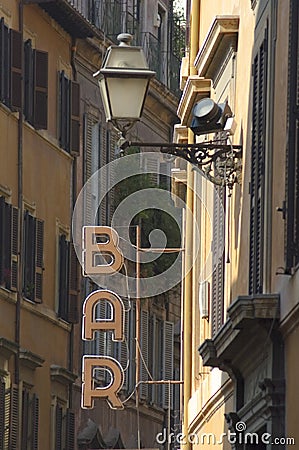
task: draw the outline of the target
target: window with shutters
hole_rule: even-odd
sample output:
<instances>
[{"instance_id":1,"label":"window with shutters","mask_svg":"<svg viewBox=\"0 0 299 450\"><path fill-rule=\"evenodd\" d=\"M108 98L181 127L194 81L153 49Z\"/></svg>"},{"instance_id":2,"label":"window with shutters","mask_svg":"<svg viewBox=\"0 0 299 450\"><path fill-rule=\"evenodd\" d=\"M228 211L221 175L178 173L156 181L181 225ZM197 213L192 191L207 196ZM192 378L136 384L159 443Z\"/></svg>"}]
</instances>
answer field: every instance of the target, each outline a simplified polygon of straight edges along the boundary
<instances>
[{"instance_id":1,"label":"window with shutters","mask_svg":"<svg viewBox=\"0 0 299 450\"><path fill-rule=\"evenodd\" d=\"M22 78L22 42L21 33L6 26L3 17L0 20L0 101L10 108L14 110L21 107L21 96L22 88L21 90Z\"/></svg>"},{"instance_id":2,"label":"window with shutters","mask_svg":"<svg viewBox=\"0 0 299 450\"><path fill-rule=\"evenodd\" d=\"M250 192L250 239L249 272L249 294L263 293L263 260L264 252L263 248L264 242L264 207L265 149L266 123L267 87L268 31L266 27L264 32L262 41L258 47L253 61L252 72L252 118L251 151L251 169Z\"/></svg>"},{"instance_id":3,"label":"window with shutters","mask_svg":"<svg viewBox=\"0 0 299 450\"><path fill-rule=\"evenodd\" d=\"M54 446L55 450L75 450L75 418L74 413L71 409L63 407L58 401L54 409L54 419L55 431L54 440L55 444Z\"/></svg>"},{"instance_id":4,"label":"window with shutters","mask_svg":"<svg viewBox=\"0 0 299 450\"><path fill-rule=\"evenodd\" d=\"M29 390L25 389L22 392L22 406L21 439L21 450L25 450L29 449L36 450L38 449L38 442L39 408L39 400L36 394L32 394Z\"/></svg>"},{"instance_id":5,"label":"window with shutters","mask_svg":"<svg viewBox=\"0 0 299 450\"><path fill-rule=\"evenodd\" d=\"M299 5L297 0L291 0L290 5L289 59L288 102L288 139L286 167L286 247L285 251L286 263L286 272L291 274L291 269L297 267L299 263L299 34L298 30L299 12Z\"/></svg>"},{"instance_id":6,"label":"window with shutters","mask_svg":"<svg viewBox=\"0 0 299 450\"><path fill-rule=\"evenodd\" d=\"M29 211L25 211L24 218L24 254L23 281L23 294L26 299L33 301L41 304L43 296L43 253L44 231L44 223L43 221L32 216Z\"/></svg>"},{"instance_id":7,"label":"window with shutters","mask_svg":"<svg viewBox=\"0 0 299 450\"><path fill-rule=\"evenodd\" d=\"M24 44L24 115L26 120L37 129L47 129L48 109L48 53L40 50L33 49L31 40L27 40Z\"/></svg>"},{"instance_id":8,"label":"window with shutters","mask_svg":"<svg viewBox=\"0 0 299 450\"><path fill-rule=\"evenodd\" d=\"M58 241L58 316L69 323L77 323L79 318L78 293L78 265L77 258L74 247L68 240L65 234L60 234Z\"/></svg>"},{"instance_id":9,"label":"window with shutters","mask_svg":"<svg viewBox=\"0 0 299 450\"><path fill-rule=\"evenodd\" d=\"M62 148L74 156L78 156L80 151L80 85L76 82L71 80L66 76L64 71L60 71L59 75L59 143Z\"/></svg>"},{"instance_id":10,"label":"window with shutters","mask_svg":"<svg viewBox=\"0 0 299 450\"><path fill-rule=\"evenodd\" d=\"M164 380L166 381L174 379L173 362L174 334L173 327L173 323L168 321L163 321L154 314L149 319L148 329L149 333L148 342L148 364L149 370L154 380ZM169 409L169 402L172 410L172 385L169 392L169 385L159 385L151 384L153 385L148 385L148 398L150 402L166 409Z\"/></svg>"},{"instance_id":11,"label":"window with shutters","mask_svg":"<svg viewBox=\"0 0 299 450\"><path fill-rule=\"evenodd\" d=\"M211 303L210 319L211 325L211 336L213 337L221 327L223 325L224 317L224 282L225 270L224 251L219 259L219 248L223 248L224 227L225 215L225 195L226 197L225 189L221 187L216 187L214 193L215 202L214 200L213 219L213 235L212 244L213 264L214 270L212 276Z\"/></svg>"},{"instance_id":12,"label":"window with shutters","mask_svg":"<svg viewBox=\"0 0 299 450\"><path fill-rule=\"evenodd\" d=\"M17 290L18 255L18 209L7 203L4 197L0 197L0 285L8 289L13 290Z\"/></svg>"}]
</instances>

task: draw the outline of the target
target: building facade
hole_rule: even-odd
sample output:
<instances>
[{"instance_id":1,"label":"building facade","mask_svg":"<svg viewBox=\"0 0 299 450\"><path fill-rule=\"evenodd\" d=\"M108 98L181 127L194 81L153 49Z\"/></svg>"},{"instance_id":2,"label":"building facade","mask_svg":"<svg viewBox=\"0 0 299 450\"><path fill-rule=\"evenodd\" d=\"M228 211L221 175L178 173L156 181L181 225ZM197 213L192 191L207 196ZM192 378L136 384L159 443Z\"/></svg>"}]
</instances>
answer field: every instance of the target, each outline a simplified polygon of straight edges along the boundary
<instances>
[{"instance_id":1,"label":"building facade","mask_svg":"<svg viewBox=\"0 0 299 450\"><path fill-rule=\"evenodd\" d=\"M169 417L174 421L174 410L180 407L169 403L165 386L140 387L140 403L136 410L135 391L135 303L127 317L128 348L132 349L122 399L131 396L122 412L111 411L104 401L97 403L94 410L82 410L80 405L82 354L101 351L114 356L127 365L127 349L122 346L108 347L109 334L99 336L93 347L81 342L81 307L86 295L99 287L82 277L74 247L72 232L72 217L75 201L83 186L93 173L115 158L116 132L106 123L97 83L92 75L100 68L106 49L115 42L117 34L124 31L132 32L138 44L143 45L153 70L158 61L158 79L152 81L143 120L136 128L131 138L152 142L169 140L176 117L178 82L179 52L170 41L171 30L178 26L173 14L172 2L159 1L153 3L146 1L68 1L3 0L0 6L0 118L2 163L0 169L0 298L1 305L0 372L1 383L0 400L0 449L42 449L135 448L139 446L154 447L156 434L162 430ZM143 301L141 312L141 351L144 362L141 366L141 379L148 380L147 368L154 380L179 378L179 342L180 296L178 288L167 296ZM115 202L111 191L99 209L98 225L110 225ZM162 157L147 162L154 165L153 174L165 162ZM94 197L86 197L85 209L93 208ZM137 409L140 421L139 431L136 426ZM168 367L163 361L168 354Z\"/></svg>"},{"instance_id":2,"label":"building facade","mask_svg":"<svg viewBox=\"0 0 299 450\"><path fill-rule=\"evenodd\" d=\"M213 444L222 449L270 449L274 443L281 449L290 448L298 442L298 432L295 427L298 400L295 385L298 369L294 355L297 339L297 312L296 225L298 129L298 3L293 1L222 1L208 2L189 2L190 24L189 70L182 71L182 96L178 110L182 125L177 128L177 140L185 140L191 125L193 107L201 98L210 97L218 104L227 101L233 112L236 128L229 137L213 133L196 136L189 132L189 142L223 138L231 145L242 145L242 175L232 189L214 185L198 171L187 170L187 201L193 213L193 220L186 219L186 268L193 251L194 265L185 278L183 291L184 347L184 409L183 427L186 445L207 449ZM203 275L210 250L215 260L211 270ZM208 203L210 214L208 218L205 210ZM192 444L186 437L192 435Z\"/></svg>"}]
</instances>

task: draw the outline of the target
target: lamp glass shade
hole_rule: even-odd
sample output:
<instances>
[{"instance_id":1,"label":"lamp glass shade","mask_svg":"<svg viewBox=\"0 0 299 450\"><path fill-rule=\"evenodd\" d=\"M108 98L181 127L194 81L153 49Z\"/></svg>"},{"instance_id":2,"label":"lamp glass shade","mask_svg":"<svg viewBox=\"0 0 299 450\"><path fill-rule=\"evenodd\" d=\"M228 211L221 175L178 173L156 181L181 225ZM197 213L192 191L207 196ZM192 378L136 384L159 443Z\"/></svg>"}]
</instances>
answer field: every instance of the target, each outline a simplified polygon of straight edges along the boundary
<instances>
[{"instance_id":1,"label":"lamp glass shade","mask_svg":"<svg viewBox=\"0 0 299 450\"><path fill-rule=\"evenodd\" d=\"M122 77L112 76L114 77L105 76L105 89L101 89L102 96L107 120L115 120L119 119L130 120L139 120L142 114L143 107L148 88L149 82L148 77L130 78L132 77Z\"/></svg>"}]
</instances>

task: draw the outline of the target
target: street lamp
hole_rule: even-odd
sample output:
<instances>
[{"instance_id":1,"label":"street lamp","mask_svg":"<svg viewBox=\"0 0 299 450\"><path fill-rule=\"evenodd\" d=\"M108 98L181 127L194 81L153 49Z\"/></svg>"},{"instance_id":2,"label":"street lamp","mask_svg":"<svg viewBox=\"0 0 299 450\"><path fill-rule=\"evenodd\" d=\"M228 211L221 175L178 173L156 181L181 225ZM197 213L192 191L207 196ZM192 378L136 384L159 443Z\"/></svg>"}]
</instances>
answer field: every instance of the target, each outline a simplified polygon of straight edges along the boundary
<instances>
[{"instance_id":1,"label":"street lamp","mask_svg":"<svg viewBox=\"0 0 299 450\"><path fill-rule=\"evenodd\" d=\"M197 135L208 134L214 132L224 132L225 138L193 144L165 143L152 143L132 142L127 140L126 134L141 117L151 78L156 74L149 70L142 47L129 46L132 40L132 35L124 33L118 36L119 46L109 46L103 61L102 68L93 75L98 79L106 118L117 130L120 136L118 146L122 154L128 146L153 147L159 148L161 152L180 157L197 166L205 175L211 181L215 184L232 188L234 184L239 182L241 171L242 145L232 145L230 138L227 124L233 122L232 112L227 102L218 105L210 98L201 99L193 108L193 118L190 128Z\"/></svg>"},{"instance_id":2,"label":"street lamp","mask_svg":"<svg viewBox=\"0 0 299 450\"><path fill-rule=\"evenodd\" d=\"M142 47L129 46L133 37L129 34L123 33L118 36L119 46L110 46L104 58L102 68L93 75L98 79L106 118L106 120L111 122L123 137L129 129L141 118L150 80L156 73L149 70Z\"/></svg>"}]
</instances>

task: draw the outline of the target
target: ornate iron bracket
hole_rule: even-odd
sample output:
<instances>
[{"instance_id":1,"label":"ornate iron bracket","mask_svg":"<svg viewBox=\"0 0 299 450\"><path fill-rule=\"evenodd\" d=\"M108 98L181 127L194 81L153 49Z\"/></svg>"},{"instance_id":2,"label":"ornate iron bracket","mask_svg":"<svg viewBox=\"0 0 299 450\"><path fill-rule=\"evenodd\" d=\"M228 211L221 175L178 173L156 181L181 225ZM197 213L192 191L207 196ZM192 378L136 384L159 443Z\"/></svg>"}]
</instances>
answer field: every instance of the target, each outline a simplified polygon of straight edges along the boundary
<instances>
[{"instance_id":1,"label":"ornate iron bracket","mask_svg":"<svg viewBox=\"0 0 299 450\"><path fill-rule=\"evenodd\" d=\"M218 141L210 141L203 143L192 144L172 143L146 143L129 141L121 137L119 144L120 151L123 152L129 147L144 147L159 148L160 152L182 158L198 167L207 178L216 185L225 186L232 190L234 183L240 183L242 165L242 145L234 145L227 143L227 139Z\"/></svg>"}]
</instances>

